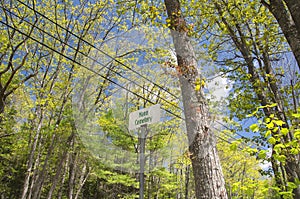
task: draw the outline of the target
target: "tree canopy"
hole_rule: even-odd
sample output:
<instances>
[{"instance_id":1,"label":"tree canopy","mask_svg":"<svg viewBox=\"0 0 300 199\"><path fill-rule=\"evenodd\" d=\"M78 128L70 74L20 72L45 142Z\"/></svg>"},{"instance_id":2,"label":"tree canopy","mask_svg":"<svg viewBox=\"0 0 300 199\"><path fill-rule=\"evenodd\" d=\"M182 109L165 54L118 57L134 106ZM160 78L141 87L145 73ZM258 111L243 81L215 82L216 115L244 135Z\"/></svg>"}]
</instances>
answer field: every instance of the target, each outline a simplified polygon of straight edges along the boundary
<instances>
[{"instance_id":1,"label":"tree canopy","mask_svg":"<svg viewBox=\"0 0 300 199\"><path fill-rule=\"evenodd\" d=\"M177 198L300 198L300 97L300 15L300 2L295 0L178 0L150 1L88 0L84 1L0 0L0 154L0 197L28 199L47 198L74 199L81 198ZM154 105L161 104L161 117L159 123L148 125L145 138L140 137L142 129L130 130L128 126L130 113ZM144 181L143 197L139 193L141 175ZM142 175L139 169L143 163L145 167ZM144 158L139 158L142 150ZM145 149L141 148L145 141Z\"/></svg>"}]
</instances>

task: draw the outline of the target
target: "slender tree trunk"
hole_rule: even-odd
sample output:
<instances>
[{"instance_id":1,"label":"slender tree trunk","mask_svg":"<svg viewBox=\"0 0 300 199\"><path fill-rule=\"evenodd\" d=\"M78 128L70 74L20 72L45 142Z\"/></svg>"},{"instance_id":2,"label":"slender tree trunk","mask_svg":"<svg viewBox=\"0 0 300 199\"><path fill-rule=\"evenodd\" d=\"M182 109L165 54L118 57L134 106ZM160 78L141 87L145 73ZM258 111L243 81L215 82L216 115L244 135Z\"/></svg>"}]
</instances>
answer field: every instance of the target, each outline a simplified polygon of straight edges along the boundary
<instances>
[{"instance_id":1,"label":"slender tree trunk","mask_svg":"<svg viewBox=\"0 0 300 199\"><path fill-rule=\"evenodd\" d=\"M84 185L89 175L90 169L91 168L87 168L87 163L84 163L81 174L79 182L79 186L76 192L76 194L74 198L74 199L78 199L79 197L80 191L81 193L82 188Z\"/></svg>"},{"instance_id":2,"label":"slender tree trunk","mask_svg":"<svg viewBox=\"0 0 300 199\"><path fill-rule=\"evenodd\" d=\"M69 171L68 188L68 199L73 199L74 193L75 184L76 178L77 160L77 152L75 148L74 147L74 143L72 143L72 147L74 151L74 152L69 154Z\"/></svg>"},{"instance_id":3,"label":"slender tree trunk","mask_svg":"<svg viewBox=\"0 0 300 199\"><path fill-rule=\"evenodd\" d=\"M60 178L60 175L62 171L64 165L63 165L65 162L67 157L65 156L69 155L67 153L67 148L65 152L64 152L60 158L60 160L57 166L56 173L53 179L51 180L52 182L50 189L47 195L47 199L51 199L52 198L58 182ZM64 178L64 175L63 176Z\"/></svg>"},{"instance_id":4,"label":"slender tree trunk","mask_svg":"<svg viewBox=\"0 0 300 199\"><path fill-rule=\"evenodd\" d=\"M201 89L196 89L196 85L200 78L197 68L197 61L191 44L187 36L187 27L183 18L180 13L180 4L178 0L164 0L168 15L171 22L170 26L178 63L177 71L179 78L182 94L184 109L185 119L189 143L189 151L192 164L195 183L196 198L199 199L205 198L212 199L216 198L220 199L227 198L224 179L216 147L216 139L214 133L209 129L210 121L208 107L202 91Z\"/></svg>"},{"instance_id":5,"label":"slender tree trunk","mask_svg":"<svg viewBox=\"0 0 300 199\"><path fill-rule=\"evenodd\" d=\"M185 199L188 199L189 197L189 187L190 173L190 167L191 166L187 165L185 173L185 179L186 177L185 182Z\"/></svg>"},{"instance_id":6,"label":"slender tree trunk","mask_svg":"<svg viewBox=\"0 0 300 199\"><path fill-rule=\"evenodd\" d=\"M3 114L4 112L5 100L3 96L1 95L3 94L0 94L0 114ZM0 85L0 93L3 93L1 91L1 83ZM2 120L2 116L0 116L0 123Z\"/></svg>"},{"instance_id":7,"label":"slender tree trunk","mask_svg":"<svg viewBox=\"0 0 300 199\"><path fill-rule=\"evenodd\" d=\"M60 161L58 163L55 176L54 177L52 180L52 184L48 193L47 198L48 199L49 199L53 198L53 194L55 190L57 185L60 178L61 173L63 170L64 164L67 160L67 164L69 163L68 160L67 156L71 154L68 154L69 150L69 147L71 147L71 143L74 142L73 140L75 136L75 132L73 131L69 137L68 136L67 147L60 158ZM63 177L64 179L66 174L64 172Z\"/></svg>"},{"instance_id":8,"label":"slender tree trunk","mask_svg":"<svg viewBox=\"0 0 300 199\"><path fill-rule=\"evenodd\" d=\"M30 153L28 159L27 166L27 170L24 182L22 196L21 194L21 199L26 199L28 193L28 189L29 189L31 175L34 163L34 158L38 142L39 142L39 139L42 126L43 120L43 116L44 116L42 112L41 108L38 108L39 120L35 135L34 140L32 144Z\"/></svg>"},{"instance_id":9,"label":"slender tree trunk","mask_svg":"<svg viewBox=\"0 0 300 199\"><path fill-rule=\"evenodd\" d=\"M36 199L40 198L40 197L44 182L45 179L48 174L47 168L48 166L48 162L51 156L52 152L54 148L55 136L55 134L52 135L51 143L46 156L45 160L43 164L42 170L39 173L39 177L38 175L37 181L33 189L33 195L31 199Z\"/></svg>"},{"instance_id":10,"label":"slender tree trunk","mask_svg":"<svg viewBox=\"0 0 300 199\"><path fill-rule=\"evenodd\" d=\"M32 171L33 169L31 176L32 176L31 179L29 192L27 198L29 199L33 199L36 186L38 186L38 180L40 176L40 170L39 172L40 163L42 155L42 148L41 150L42 145L42 141L39 141L37 150L36 151L37 155L36 156L34 165ZM41 133L39 140L43 140L43 136Z\"/></svg>"},{"instance_id":11,"label":"slender tree trunk","mask_svg":"<svg viewBox=\"0 0 300 199\"><path fill-rule=\"evenodd\" d=\"M66 180L66 177L68 169L68 164L69 166L68 160L66 160L64 170L62 176L61 182L60 183L61 185L58 191L58 199L61 199L63 195L64 190L64 186L63 186Z\"/></svg>"}]
</instances>

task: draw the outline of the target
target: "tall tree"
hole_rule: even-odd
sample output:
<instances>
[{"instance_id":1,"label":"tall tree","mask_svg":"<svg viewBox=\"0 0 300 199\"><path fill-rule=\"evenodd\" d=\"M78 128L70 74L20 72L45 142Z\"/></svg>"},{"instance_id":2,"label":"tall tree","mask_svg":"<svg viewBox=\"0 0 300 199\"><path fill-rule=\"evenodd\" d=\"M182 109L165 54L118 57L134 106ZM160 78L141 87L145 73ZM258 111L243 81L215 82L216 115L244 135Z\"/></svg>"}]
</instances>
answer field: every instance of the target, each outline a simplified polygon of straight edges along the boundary
<instances>
[{"instance_id":1,"label":"tall tree","mask_svg":"<svg viewBox=\"0 0 300 199\"><path fill-rule=\"evenodd\" d=\"M2 1L0 1L1 7L1 12L3 16L3 20L1 24L7 23L11 23L11 27L16 28L24 32L28 36L20 36L19 32L8 28L1 30L1 36L0 43L1 41L0 58L0 113L4 112L6 101L9 95L10 95L24 83L33 77L37 74L37 69L30 73L29 65L31 64L30 60L33 55L39 54L38 50L38 46L28 39L33 34L34 30L34 26L38 23L38 19L33 15L31 15L33 27L28 27L24 21L25 15L21 15L16 21L14 15L10 14L9 9L11 12L19 9L15 7L10 7ZM41 56L35 60L38 66L41 60ZM23 8L18 8L21 10Z\"/></svg>"},{"instance_id":2,"label":"tall tree","mask_svg":"<svg viewBox=\"0 0 300 199\"><path fill-rule=\"evenodd\" d=\"M202 87L202 80L197 68L197 62L194 51L188 36L188 29L184 18L181 14L180 2L177 0L164 0L167 11L168 18L175 49L177 60L177 73L179 78L183 101L186 126L189 144L189 149L195 181L196 196L198 199L203 198L227 198L223 174L216 147L216 139L214 133L210 128L210 121L208 105L205 99Z\"/></svg>"},{"instance_id":3,"label":"tall tree","mask_svg":"<svg viewBox=\"0 0 300 199\"><path fill-rule=\"evenodd\" d=\"M278 22L291 48L297 61L299 69L300 67L300 1L294 0L269 0L269 2L262 0L261 2L270 10Z\"/></svg>"},{"instance_id":4,"label":"tall tree","mask_svg":"<svg viewBox=\"0 0 300 199\"><path fill-rule=\"evenodd\" d=\"M294 135L295 122L292 116L292 112L296 113L296 110L290 106L295 101L293 96L289 94L285 95L283 91L290 86L281 84L284 73L284 69L279 67L275 67L275 63L281 59L282 51L286 51L286 46L283 45L285 41L278 32L278 25L266 8L256 1L224 1L214 1L205 4L204 0L200 6L202 13L206 16L205 22L214 31L210 45L209 50L216 51L219 56L215 59L217 63L228 69L224 73L229 73L228 78L236 82L233 86L234 91L230 96L230 107L231 115L240 120L245 120L249 114L256 111L257 107L261 107L261 115L256 115L256 120L264 116L267 124L265 129L259 129L263 135L259 138L260 142L264 143L271 148L272 154L269 159L271 163L275 177L276 183L279 188L279 194L287 193L291 195L291 183L297 184L299 177L299 154L295 152L290 152L291 148L291 142L297 143L297 139ZM299 189L293 185L295 197L299 197ZM252 128L255 132L259 131L253 125ZM272 133L272 139L267 139ZM280 150L284 147L289 150ZM280 155L282 161L278 161ZM269 134L264 133L267 129Z\"/></svg>"}]
</instances>

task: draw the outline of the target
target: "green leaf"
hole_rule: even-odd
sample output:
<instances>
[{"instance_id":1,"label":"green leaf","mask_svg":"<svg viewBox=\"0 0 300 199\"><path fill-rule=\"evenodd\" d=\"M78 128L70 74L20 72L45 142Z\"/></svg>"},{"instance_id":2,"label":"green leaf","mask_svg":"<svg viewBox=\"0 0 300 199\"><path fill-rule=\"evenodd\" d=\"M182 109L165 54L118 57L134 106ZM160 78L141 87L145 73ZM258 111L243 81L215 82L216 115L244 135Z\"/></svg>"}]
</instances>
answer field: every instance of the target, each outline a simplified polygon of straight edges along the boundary
<instances>
[{"instance_id":1,"label":"green leaf","mask_svg":"<svg viewBox=\"0 0 300 199\"><path fill-rule=\"evenodd\" d=\"M232 186L232 190L234 191L238 190L239 186L240 186L240 182L235 182L237 183L233 183Z\"/></svg>"},{"instance_id":2,"label":"green leaf","mask_svg":"<svg viewBox=\"0 0 300 199\"><path fill-rule=\"evenodd\" d=\"M300 130L296 130L295 134L294 132L294 137L299 140L300 140Z\"/></svg>"},{"instance_id":3,"label":"green leaf","mask_svg":"<svg viewBox=\"0 0 300 199\"><path fill-rule=\"evenodd\" d=\"M287 196L291 196L292 193L291 192L283 191L284 192L279 192L280 195L283 195L283 197Z\"/></svg>"},{"instance_id":4,"label":"green leaf","mask_svg":"<svg viewBox=\"0 0 300 199\"><path fill-rule=\"evenodd\" d=\"M265 159L267 155L266 150L261 150L258 155L258 158L263 159Z\"/></svg>"},{"instance_id":5,"label":"green leaf","mask_svg":"<svg viewBox=\"0 0 300 199\"><path fill-rule=\"evenodd\" d=\"M286 123L281 120L275 120L273 121L276 125L281 126Z\"/></svg>"},{"instance_id":6,"label":"green leaf","mask_svg":"<svg viewBox=\"0 0 300 199\"><path fill-rule=\"evenodd\" d=\"M295 183L291 182L287 182L287 186L292 189L298 188L297 187L297 185Z\"/></svg>"},{"instance_id":7,"label":"green leaf","mask_svg":"<svg viewBox=\"0 0 300 199\"><path fill-rule=\"evenodd\" d=\"M250 129L254 132L258 132L259 130L259 128L257 124L252 124L250 127Z\"/></svg>"},{"instance_id":8,"label":"green leaf","mask_svg":"<svg viewBox=\"0 0 300 199\"><path fill-rule=\"evenodd\" d=\"M297 114L292 114L293 117L300 118L300 113L295 113Z\"/></svg>"},{"instance_id":9,"label":"green leaf","mask_svg":"<svg viewBox=\"0 0 300 199\"><path fill-rule=\"evenodd\" d=\"M282 134L286 136L288 134L289 130L286 128L282 128L281 131Z\"/></svg>"},{"instance_id":10,"label":"green leaf","mask_svg":"<svg viewBox=\"0 0 300 199\"><path fill-rule=\"evenodd\" d=\"M268 129L273 129L274 128L274 124L275 123L271 122L266 125Z\"/></svg>"},{"instance_id":11,"label":"green leaf","mask_svg":"<svg viewBox=\"0 0 300 199\"><path fill-rule=\"evenodd\" d=\"M290 151L291 154L295 155L299 154L299 150L295 148L291 148Z\"/></svg>"},{"instance_id":12,"label":"green leaf","mask_svg":"<svg viewBox=\"0 0 300 199\"><path fill-rule=\"evenodd\" d=\"M282 155L277 155L275 156L274 154L274 158L280 162L284 163L286 159L286 156Z\"/></svg>"},{"instance_id":13,"label":"green leaf","mask_svg":"<svg viewBox=\"0 0 300 199\"><path fill-rule=\"evenodd\" d=\"M273 145L276 143L276 139L274 137L270 137L268 140L269 143Z\"/></svg>"},{"instance_id":14,"label":"green leaf","mask_svg":"<svg viewBox=\"0 0 300 199\"><path fill-rule=\"evenodd\" d=\"M277 144L274 146L274 150L276 153L280 153L282 148L284 148L286 147L282 144Z\"/></svg>"},{"instance_id":15,"label":"green leaf","mask_svg":"<svg viewBox=\"0 0 300 199\"><path fill-rule=\"evenodd\" d=\"M266 138L270 136L272 132L269 130L265 133L265 136Z\"/></svg>"},{"instance_id":16,"label":"green leaf","mask_svg":"<svg viewBox=\"0 0 300 199\"><path fill-rule=\"evenodd\" d=\"M272 129L272 132L276 133L279 129L280 128L276 127Z\"/></svg>"},{"instance_id":17,"label":"green leaf","mask_svg":"<svg viewBox=\"0 0 300 199\"><path fill-rule=\"evenodd\" d=\"M236 150L238 146L236 142L234 142L230 144L230 150L235 151Z\"/></svg>"}]
</instances>

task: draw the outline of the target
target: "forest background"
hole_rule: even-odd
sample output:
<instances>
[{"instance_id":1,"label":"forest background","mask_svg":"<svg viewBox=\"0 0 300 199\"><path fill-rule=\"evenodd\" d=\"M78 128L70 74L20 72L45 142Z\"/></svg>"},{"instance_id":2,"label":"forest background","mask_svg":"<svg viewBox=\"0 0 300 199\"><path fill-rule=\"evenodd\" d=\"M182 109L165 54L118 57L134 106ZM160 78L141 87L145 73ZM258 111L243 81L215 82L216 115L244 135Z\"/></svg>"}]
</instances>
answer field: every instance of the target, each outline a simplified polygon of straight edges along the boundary
<instances>
[{"instance_id":1,"label":"forest background","mask_svg":"<svg viewBox=\"0 0 300 199\"><path fill-rule=\"evenodd\" d=\"M0 34L0 152L0 197L28 199L43 198L138 198L139 190L138 178L139 174L138 156L140 139L137 132L128 131L128 116L130 112L159 103L162 109L161 123L149 126L146 142L145 198L201 198L195 191L195 179L187 137L179 77L185 72L180 66L171 35L174 24L164 3L160 1L112 1L47 1L1 0ZM299 120L300 116L299 103L300 85L299 81L300 51L300 2L293 0L271 0L267 1L247 0L185 0L181 2L180 12L172 13L185 21L176 30L189 36L197 62L196 70L201 71L192 84L196 92L202 91L209 107L210 130L217 138L218 155L220 159L228 198L298 198L300 194L299 142L300 138ZM221 97L213 90L221 87L229 93Z\"/></svg>"}]
</instances>

